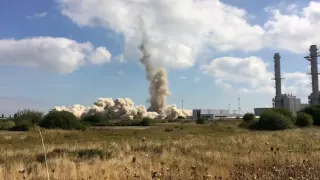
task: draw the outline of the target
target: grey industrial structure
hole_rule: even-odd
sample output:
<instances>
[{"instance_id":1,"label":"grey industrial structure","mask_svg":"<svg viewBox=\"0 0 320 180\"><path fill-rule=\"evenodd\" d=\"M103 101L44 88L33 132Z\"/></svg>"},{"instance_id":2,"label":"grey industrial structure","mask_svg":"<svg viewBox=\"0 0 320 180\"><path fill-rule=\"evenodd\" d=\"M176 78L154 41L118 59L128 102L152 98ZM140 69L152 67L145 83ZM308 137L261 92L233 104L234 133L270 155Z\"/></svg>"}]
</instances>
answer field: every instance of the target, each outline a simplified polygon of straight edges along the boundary
<instances>
[{"instance_id":1,"label":"grey industrial structure","mask_svg":"<svg viewBox=\"0 0 320 180\"><path fill-rule=\"evenodd\" d=\"M193 119L195 119L195 120L203 117L205 118L214 119L225 118L230 116L230 111L227 109L194 109L193 112Z\"/></svg>"},{"instance_id":2,"label":"grey industrial structure","mask_svg":"<svg viewBox=\"0 0 320 180\"><path fill-rule=\"evenodd\" d=\"M318 79L318 68L317 63L318 65L317 57L319 56L317 50L318 50L316 45L311 45L310 48L310 55L305 57L304 58L311 62L311 74L310 72L312 83L312 92L308 97L308 103L312 105L316 104L320 104L320 97Z\"/></svg>"},{"instance_id":3,"label":"grey industrial structure","mask_svg":"<svg viewBox=\"0 0 320 180\"><path fill-rule=\"evenodd\" d=\"M282 108L287 109L294 113L294 114L309 104L312 105L316 104L320 104L320 96L318 80L318 76L317 57L319 56L317 50L318 50L316 45L311 45L309 51L310 51L310 55L305 57L303 57L311 62L311 72L310 74L312 78L312 92L308 97L308 104L302 104L300 99L295 96L288 94L282 94L281 89L281 82L283 78L281 77L280 58L281 58L279 54L280 53L275 53L274 56L274 66L275 76L273 80L275 80L275 86L276 92L275 96L272 100L273 107L276 108ZM260 114L265 110L270 108L254 108L254 112L256 116L260 116Z\"/></svg>"}]
</instances>

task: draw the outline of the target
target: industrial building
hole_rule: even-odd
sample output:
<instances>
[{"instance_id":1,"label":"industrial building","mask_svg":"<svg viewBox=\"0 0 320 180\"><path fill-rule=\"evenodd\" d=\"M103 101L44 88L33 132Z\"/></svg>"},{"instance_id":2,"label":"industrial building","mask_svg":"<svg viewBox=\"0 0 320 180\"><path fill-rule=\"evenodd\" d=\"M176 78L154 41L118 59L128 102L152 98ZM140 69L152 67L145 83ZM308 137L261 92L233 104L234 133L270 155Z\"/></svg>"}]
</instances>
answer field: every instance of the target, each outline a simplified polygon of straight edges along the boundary
<instances>
[{"instance_id":1,"label":"industrial building","mask_svg":"<svg viewBox=\"0 0 320 180\"><path fill-rule=\"evenodd\" d=\"M254 108L254 115L256 116L260 116L265 110L270 109L272 108Z\"/></svg>"},{"instance_id":2,"label":"industrial building","mask_svg":"<svg viewBox=\"0 0 320 180\"><path fill-rule=\"evenodd\" d=\"M320 98L318 72L318 63L317 59L320 55L316 45L311 45L309 50L310 52L309 56L303 57L311 62L311 72L308 74L311 75L312 85L312 91L308 98L308 104L301 103L301 99L291 94L286 93L282 94L281 85L283 79L285 79L281 77L281 72L280 61L281 57L279 53L275 53L273 59L274 57L274 78L271 80L275 80L275 96L272 100L272 108L281 108L286 109L290 111L295 114L302 109L309 105L320 104ZM212 119L222 118L226 117L230 117L230 106L229 110L207 109L193 109L193 119L197 119L201 117L206 117ZM261 108L254 108L254 112L255 116L259 116L267 109L271 109L271 107L265 107ZM239 116L241 111L240 104L240 97L239 100Z\"/></svg>"},{"instance_id":3,"label":"industrial building","mask_svg":"<svg viewBox=\"0 0 320 180\"><path fill-rule=\"evenodd\" d=\"M282 80L281 73L280 61L281 57L279 53L275 53L273 59L274 57L274 72L275 88L276 92L275 96L272 100L272 104L273 108L283 108L289 110L295 114L300 110L306 106L306 104L302 104L300 99L295 96L291 94L282 94L281 85ZM314 91L318 93L311 94L310 97L312 101L316 101L320 102L319 95L318 89L315 88ZM255 116L260 116L261 113L265 110L271 108L254 108L254 112ZM313 44L310 49L312 62L317 62L313 55L311 54L317 53L313 51L316 49ZM313 68L311 64L312 74L317 73L317 69ZM318 78L313 78L317 80L318 82Z\"/></svg>"},{"instance_id":4,"label":"industrial building","mask_svg":"<svg viewBox=\"0 0 320 180\"><path fill-rule=\"evenodd\" d=\"M193 119L198 120L196 119L202 118L215 119L225 118L230 116L230 111L227 109L194 109L193 112Z\"/></svg>"}]
</instances>

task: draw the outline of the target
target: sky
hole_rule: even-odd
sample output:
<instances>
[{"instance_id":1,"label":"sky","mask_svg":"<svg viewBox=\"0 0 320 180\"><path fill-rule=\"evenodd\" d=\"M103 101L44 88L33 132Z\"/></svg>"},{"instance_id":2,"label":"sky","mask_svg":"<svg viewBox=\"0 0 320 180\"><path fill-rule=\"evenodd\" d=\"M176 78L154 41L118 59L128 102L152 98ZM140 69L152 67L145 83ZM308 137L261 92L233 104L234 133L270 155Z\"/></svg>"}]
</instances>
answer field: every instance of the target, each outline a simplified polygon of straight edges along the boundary
<instances>
[{"instance_id":1,"label":"sky","mask_svg":"<svg viewBox=\"0 0 320 180\"><path fill-rule=\"evenodd\" d=\"M245 112L253 112L253 108L271 106L275 93L273 77L273 53L280 53L283 82L282 92L295 95L305 103L311 91L311 80L307 74L310 70L310 63L302 58L309 54L310 45L319 45L320 36L316 36L320 27L320 1L296 0L259 0L254 3L250 0L81 0L1 0L0 8L0 113L10 114L24 108L36 109L46 111L55 106L79 104L90 106L98 97L130 98L138 105L148 106L148 83L144 69L140 62L141 54L138 47L141 42L141 22L143 22L148 38L148 45L153 65L167 69L171 94L167 99L167 104L176 104L179 108L183 99L185 109L205 108L228 109L230 104L231 110L238 109L238 97L241 101L241 109Z\"/></svg>"}]
</instances>

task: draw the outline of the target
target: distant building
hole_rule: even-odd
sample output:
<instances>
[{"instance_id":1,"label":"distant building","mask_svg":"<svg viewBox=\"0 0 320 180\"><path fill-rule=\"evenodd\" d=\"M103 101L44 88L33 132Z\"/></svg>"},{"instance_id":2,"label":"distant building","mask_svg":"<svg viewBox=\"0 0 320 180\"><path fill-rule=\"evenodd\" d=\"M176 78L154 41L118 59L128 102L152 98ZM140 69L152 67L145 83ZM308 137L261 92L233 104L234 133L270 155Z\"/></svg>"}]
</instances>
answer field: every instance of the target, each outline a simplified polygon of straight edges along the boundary
<instances>
[{"instance_id":1,"label":"distant building","mask_svg":"<svg viewBox=\"0 0 320 180\"><path fill-rule=\"evenodd\" d=\"M272 103L274 108L283 108L288 110L295 114L300 110L301 110L301 100L295 96L288 94L282 94L281 87L281 82L283 78L281 76L280 64L280 60L281 56L280 57L279 53L275 53L274 56L274 69L275 73L274 74L275 76L273 80L275 80L275 86L276 94L274 98L272 99Z\"/></svg>"},{"instance_id":2,"label":"distant building","mask_svg":"<svg viewBox=\"0 0 320 180\"><path fill-rule=\"evenodd\" d=\"M194 109L193 112L193 119L198 120L196 119L203 118L216 119L229 117L230 115L230 114L229 110L223 109Z\"/></svg>"},{"instance_id":3,"label":"distant building","mask_svg":"<svg viewBox=\"0 0 320 180\"><path fill-rule=\"evenodd\" d=\"M254 108L254 114L255 116L259 116L266 110L271 109L273 108Z\"/></svg>"},{"instance_id":4,"label":"distant building","mask_svg":"<svg viewBox=\"0 0 320 180\"><path fill-rule=\"evenodd\" d=\"M283 94L280 96L276 96L273 100L273 106L276 108L283 108L289 110L295 114L300 110L302 109L303 104L301 104L301 100L295 96L287 94ZM278 100L275 99L278 98Z\"/></svg>"}]
</instances>

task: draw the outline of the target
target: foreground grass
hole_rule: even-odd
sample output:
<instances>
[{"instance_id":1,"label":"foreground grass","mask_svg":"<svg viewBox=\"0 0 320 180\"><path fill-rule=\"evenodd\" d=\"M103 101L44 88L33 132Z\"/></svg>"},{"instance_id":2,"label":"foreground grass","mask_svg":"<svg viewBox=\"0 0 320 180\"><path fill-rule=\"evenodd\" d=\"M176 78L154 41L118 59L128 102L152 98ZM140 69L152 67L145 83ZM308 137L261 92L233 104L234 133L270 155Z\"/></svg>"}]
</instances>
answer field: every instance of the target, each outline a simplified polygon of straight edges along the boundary
<instances>
[{"instance_id":1,"label":"foreground grass","mask_svg":"<svg viewBox=\"0 0 320 180\"><path fill-rule=\"evenodd\" d=\"M182 124L166 124L158 125L145 129L122 129L100 128L83 131L42 130L47 150L48 163L50 175L50 179L63 180L94 179L99 180L104 179L115 180L138 179L181 179L185 180L190 179L268 179L272 180L293 179L319 179L320 175L319 155L320 145L320 130L315 128L273 132L251 132L237 128L237 123L222 122L210 125ZM41 140L38 132L35 130L27 133L16 133L2 132L0 140L0 179L8 180L15 179L47 179Z\"/></svg>"}]
</instances>

